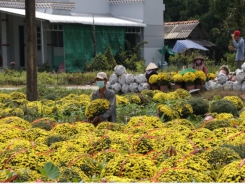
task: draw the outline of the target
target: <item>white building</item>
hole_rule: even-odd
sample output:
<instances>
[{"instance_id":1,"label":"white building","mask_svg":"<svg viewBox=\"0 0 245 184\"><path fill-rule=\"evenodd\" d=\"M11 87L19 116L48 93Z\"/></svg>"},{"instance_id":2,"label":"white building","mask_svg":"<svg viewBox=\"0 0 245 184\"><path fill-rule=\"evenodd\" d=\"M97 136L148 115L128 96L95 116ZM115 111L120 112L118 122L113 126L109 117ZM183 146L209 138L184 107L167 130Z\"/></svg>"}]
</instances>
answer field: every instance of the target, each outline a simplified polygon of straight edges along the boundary
<instances>
[{"instance_id":1,"label":"white building","mask_svg":"<svg viewBox=\"0 0 245 184\"><path fill-rule=\"evenodd\" d=\"M36 0L36 14L37 36L37 61L38 67L47 61L55 70L63 61L68 71L75 71L83 68L85 60L90 60L93 54L91 46L93 43L95 28L98 48L98 52L104 50L106 46L111 46L115 54L118 50L119 46L123 46L125 38L133 44L143 41L147 41L149 43L144 45L142 52L142 56L146 61L146 65L154 59L161 60L161 56L158 50L162 48L164 44L164 24L163 15L165 7L162 0ZM0 0L0 14L1 18L0 31L0 40L1 44L0 53L2 57L2 61L0 61L0 67L10 66L10 62L14 61L17 68L25 67L26 56L25 41L25 0Z\"/></svg>"}]
</instances>

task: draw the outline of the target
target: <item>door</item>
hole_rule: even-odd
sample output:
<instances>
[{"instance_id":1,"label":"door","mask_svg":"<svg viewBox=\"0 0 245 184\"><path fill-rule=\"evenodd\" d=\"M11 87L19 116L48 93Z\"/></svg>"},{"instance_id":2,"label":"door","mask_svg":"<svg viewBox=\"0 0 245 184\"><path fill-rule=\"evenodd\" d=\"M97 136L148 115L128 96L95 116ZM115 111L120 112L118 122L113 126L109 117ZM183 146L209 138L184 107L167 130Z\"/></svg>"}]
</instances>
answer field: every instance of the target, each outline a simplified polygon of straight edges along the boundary
<instances>
[{"instance_id":1,"label":"door","mask_svg":"<svg viewBox=\"0 0 245 184\"><path fill-rule=\"evenodd\" d=\"M24 26L19 26L19 51L20 63L20 67L25 67L25 46L24 31Z\"/></svg>"}]
</instances>

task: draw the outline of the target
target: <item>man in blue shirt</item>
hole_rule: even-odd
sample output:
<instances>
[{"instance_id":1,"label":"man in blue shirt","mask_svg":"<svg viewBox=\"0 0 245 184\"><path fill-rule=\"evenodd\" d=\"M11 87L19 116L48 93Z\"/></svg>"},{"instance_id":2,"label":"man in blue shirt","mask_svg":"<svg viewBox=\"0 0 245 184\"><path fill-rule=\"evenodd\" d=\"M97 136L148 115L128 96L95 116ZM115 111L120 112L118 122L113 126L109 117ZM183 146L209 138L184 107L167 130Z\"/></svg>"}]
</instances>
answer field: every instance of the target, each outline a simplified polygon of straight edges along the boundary
<instances>
[{"instance_id":1,"label":"man in blue shirt","mask_svg":"<svg viewBox=\"0 0 245 184\"><path fill-rule=\"evenodd\" d=\"M229 46L229 48L230 50L236 52L235 63L236 61L236 69L240 69L242 64L243 64L244 60L244 40L241 36L240 38L240 32L241 31L237 30L231 35L232 39L232 42L234 46L235 47Z\"/></svg>"}]
</instances>

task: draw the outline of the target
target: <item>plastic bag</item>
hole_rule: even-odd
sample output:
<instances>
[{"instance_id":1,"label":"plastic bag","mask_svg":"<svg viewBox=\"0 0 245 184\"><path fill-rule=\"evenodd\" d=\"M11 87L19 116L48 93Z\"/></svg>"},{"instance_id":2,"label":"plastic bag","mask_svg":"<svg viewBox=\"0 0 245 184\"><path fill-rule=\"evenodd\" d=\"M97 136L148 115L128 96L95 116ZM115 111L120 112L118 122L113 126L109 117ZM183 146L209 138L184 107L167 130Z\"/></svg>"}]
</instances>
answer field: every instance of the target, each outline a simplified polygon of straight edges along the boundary
<instances>
[{"instance_id":1,"label":"plastic bag","mask_svg":"<svg viewBox=\"0 0 245 184\"><path fill-rule=\"evenodd\" d=\"M135 81L139 84L148 82L147 81L147 80L144 74L139 74L135 76Z\"/></svg>"},{"instance_id":2,"label":"plastic bag","mask_svg":"<svg viewBox=\"0 0 245 184\"><path fill-rule=\"evenodd\" d=\"M129 85L129 89L132 93L133 92L137 93L138 91L138 84L136 83L132 83Z\"/></svg>"},{"instance_id":3,"label":"plastic bag","mask_svg":"<svg viewBox=\"0 0 245 184\"><path fill-rule=\"evenodd\" d=\"M212 89L224 89L224 88L223 84L218 83L212 87L215 87Z\"/></svg>"},{"instance_id":4,"label":"plastic bag","mask_svg":"<svg viewBox=\"0 0 245 184\"><path fill-rule=\"evenodd\" d=\"M126 84L127 84L131 85L129 84L134 83L134 75L132 74L127 74L125 78Z\"/></svg>"},{"instance_id":5,"label":"plastic bag","mask_svg":"<svg viewBox=\"0 0 245 184\"><path fill-rule=\"evenodd\" d=\"M118 77L118 81L121 85L125 85L126 83L126 74L124 74Z\"/></svg>"},{"instance_id":6,"label":"plastic bag","mask_svg":"<svg viewBox=\"0 0 245 184\"><path fill-rule=\"evenodd\" d=\"M245 74L243 70L239 69L237 69L235 73L236 73L236 79L239 83L240 82L244 81L245 78Z\"/></svg>"},{"instance_id":7,"label":"plastic bag","mask_svg":"<svg viewBox=\"0 0 245 184\"><path fill-rule=\"evenodd\" d=\"M224 84L223 85L224 90L232 90L233 88L233 82L232 81L228 81Z\"/></svg>"},{"instance_id":8,"label":"plastic bag","mask_svg":"<svg viewBox=\"0 0 245 184\"><path fill-rule=\"evenodd\" d=\"M233 82L233 90L238 91L242 89L242 83L238 81L234 81L236 82Z\"/></svg>"},{"instance_id":9,"label":"plastic bag","mask_svg":"<svg viewBox=\"0 0 245 184\"><path fill-rule=\"evenodd\" d=\"M114 73L110 76L109 81L111 84L114 84L118 82L118 76Z\"/></svg>"},{"instance_id":10,"label":"plastic bag","mask_svg":"<svg viewBox=\"0 0 245 184\"><path fill-rule=\"evenodd\" d=\"M126 70L126 68L122 65L118 65L117 66L116 65L114 69L115 75L116 73L119 77L120 76L127 73Z\"/></svg>"},{"instance_id":11,"label":"plastic bag","mask_svg":"<svg viewBox=\"0 0 245 184\"><path fill-rule=\"evenodd\" d=\"M118 93L121 89L121 84L117 83L111 85L111 89L115 91L115 93Z\"/></svg>"},{"instance_id":12,"label":"plastic bag","mask_svg":"<svg viewBox=\"0 0 245 184\"><path fill-rule=\"evenodd\" d=\"M184 70L181 72L181 75L184 75L185 73L190 72L195 73L197 71L195 69L189 68Z\"/></svg>"},{"instance_id":13,"label":"plastic bag","mask_svg":"<svg viewBox=\"0 0 245 184\"><path fill-rule=\"evenodd\" d=\"M106 88L111 89L111 83L108 81L107 80L106 87Z\"/></svg>"},{"instance_id":14,"label":"plastic bag","mask_svg":"<svg viewBox=\"0 0 245 184\"><path fill-rule=\"evenodd\" d=\"M138 85L138 91L141 92L146 89L149 89L149 84L147 83L142 83Z\"/></svg>"},{"instance_id":15,"label":"plastic bag","mask_svg":"<svg viewBox=\"0 0 245 184\"><path fill-rule=\"evenodd\" d=\"M245 73L245 64L244 62L241 66L242 69Z\"/></svg>"},{"instance_id":16,"label":"plastic bag","mask_svg":"<svg viewBox=\"0 0 245 184\"><path fill-rule=\"evenodd\" d=\"M242 84L241 90L244 91L245 91L245 80Z\"/></svg>"},{"instance_id":17,"label":"plastic bag","mask_svg":"<svg viewBox=\"0 0 245 184\"><path fill-rule=\"evenodd\" d=\"M121 86L123 87L122 88L121 91L125 94L130 92L129 87L129 85L125 84Z\"/></svg>"},{"instance_id":18,"label":"plastic bag","mask_svg":"<svg viewBox=\"0 0 245 184\"><path fill-rule=\"evenodd\" d=\"M209 91L217 88L217 82L212 80L210 80L206 82L204 86L206 90L208 90Z\"/></svg>"},{"instance_id":19,"label":"plastic bag","mask_svg":"<svg viewBox=\"0 0 245 184\"><path fill-rule=\"evenodd\" d=\"M217 81L219 84L223 84L228 80L228 76L223 73L218 73L217 76Z\"/></svg>"}]
</instances>

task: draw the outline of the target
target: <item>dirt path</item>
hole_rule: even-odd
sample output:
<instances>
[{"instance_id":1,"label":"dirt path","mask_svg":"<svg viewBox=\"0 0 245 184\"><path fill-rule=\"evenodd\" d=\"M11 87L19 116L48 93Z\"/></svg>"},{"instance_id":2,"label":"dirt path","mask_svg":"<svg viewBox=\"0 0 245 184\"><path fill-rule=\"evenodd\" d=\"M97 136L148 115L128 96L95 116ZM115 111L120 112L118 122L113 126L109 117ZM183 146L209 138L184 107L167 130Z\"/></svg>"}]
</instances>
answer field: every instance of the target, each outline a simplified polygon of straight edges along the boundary
<instances>
[{"instance_id":1,"label":"dirt path","mask_svg":"<svg viewBox=\"0 0 245 184\"><path fill-rule=\"evenodd\" d=\"M85 89L86 90L87 89L96 90L99 88L97 86L87 85L85 86L66 86L67 89ZM7 86L9 87L0 87L0 90L17 90L21 88L23 88L23 86L21 87L11 87Z\"/></svg>"}]
</instances>

